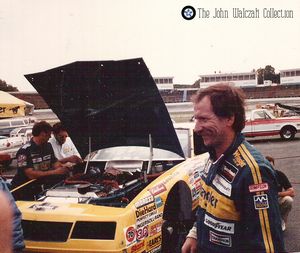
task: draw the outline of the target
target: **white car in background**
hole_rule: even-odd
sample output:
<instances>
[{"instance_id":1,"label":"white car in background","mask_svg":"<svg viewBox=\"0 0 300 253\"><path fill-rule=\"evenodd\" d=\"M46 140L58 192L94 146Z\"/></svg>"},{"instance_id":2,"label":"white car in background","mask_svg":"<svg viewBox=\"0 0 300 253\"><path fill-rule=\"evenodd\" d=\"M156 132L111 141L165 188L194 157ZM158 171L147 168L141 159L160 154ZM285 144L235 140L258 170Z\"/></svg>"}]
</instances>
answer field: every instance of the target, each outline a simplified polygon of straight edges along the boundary
<instances>
[{"instance_id":1,"label":"white car in background","mask_svg":"<svg viewBox=\"0 0 300 253\"><path fill-rule=\"evenodd\" d=\"M26 143L23 139L24 138L18 137L13 137L1 136L0 141L0 151L9 149L22 146L22 145Z\"/></svg>"},{"instance_id":2,"label":"white car in background","mask_svg":"<svg viewBox=\"0 0 300 253\"><path fill-rule=\"evenodd\" d=\"M31 125L32 126L22 127L16 128L11 131L10 133L10 137L22 137L26 139L28 141L29 141L32 135L32 130L33 126Z\"/></svg>"}]
</instances>

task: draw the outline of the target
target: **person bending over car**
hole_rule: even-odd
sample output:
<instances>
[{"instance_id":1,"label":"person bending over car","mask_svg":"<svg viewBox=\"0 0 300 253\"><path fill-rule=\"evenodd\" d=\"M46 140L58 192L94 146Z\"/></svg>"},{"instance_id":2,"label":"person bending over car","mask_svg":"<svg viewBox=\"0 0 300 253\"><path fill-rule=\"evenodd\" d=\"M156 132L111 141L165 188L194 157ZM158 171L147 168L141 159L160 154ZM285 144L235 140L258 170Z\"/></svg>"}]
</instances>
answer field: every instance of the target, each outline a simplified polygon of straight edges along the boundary
<instances>
[{"instance_id":1,"label":"person bending over car","mask_svg":"<svg viewBox=\"0 0 300 253\"><path fill-rule=\"evenodd\" d=\"M13 179L12 178L11 187L15 198L27 200L33 199L35 194L41 189L40 185L46 183L51 183L63 178L63 176L69 172L69 168L63 166L56 158L52 146L48 141L51 135L52 128L50 124L44 121L42 121L34 124L32 131L33 136L29 143L26 144L19 149L16 156L17 160L17 172ZM25 183L29 185L20 192L23 192L16 197L16 188Z\"/></svg>"},{"instance_id":2,"label":"person bending over car","mask_svg":"<svg viewBox=\"0 0 300 253\"><path fill-rule=\"evenodd\" d=\"M247 142L241 132L245 124L244 94L241 89L225 84L218 84L199 91L194 100L195 132L202 136L205 145L209 150L210 157L201 172L199 207L197 214L197 220L187 237L182 249L182 253L226 253L247 252L251 253L266 252L284 252L283 235L281 229L279 208L277 198L277 188L274 170L261 154Z\"/></svg>"},{"instance_id":3,"label":"person bending over car","mask_svg":"<svg viewBox=\"0 0 300 253\"><path fill-rule=\"evenodd\" d=\"M54 151L55 157L62 163L66 166L73 166L82 162L81 156L80 155L68 134L66 128L59 122L53 125L53 136L48 140L51 144Z\"/></svg>"}]
</instances>

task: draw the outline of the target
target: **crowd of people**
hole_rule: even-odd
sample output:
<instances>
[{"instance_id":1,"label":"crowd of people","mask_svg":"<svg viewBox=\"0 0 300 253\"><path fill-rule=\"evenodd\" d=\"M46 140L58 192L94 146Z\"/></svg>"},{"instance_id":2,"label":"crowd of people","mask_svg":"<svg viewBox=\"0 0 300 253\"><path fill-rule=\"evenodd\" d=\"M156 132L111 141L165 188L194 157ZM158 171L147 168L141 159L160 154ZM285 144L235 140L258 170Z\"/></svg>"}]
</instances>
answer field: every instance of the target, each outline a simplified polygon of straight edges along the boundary
<instances>
[{"instance_id":1,"label":"crowd of people","mask_svg":"<svg viewBox=\"0 0 300 253\"><path fill-rule=\"evenodd\" d=\"M245 97L242 90L227 84L219 84L200 90L194 98L195 133L202 137L203 143L209 152L210 156L201 177L201 184L199 205L196 222L190 231L182 248L182 253L211 252L284 252L283 232L286 228L288 216L291 210L295 191L284 173L274 168L275 162L271 156L264 157L258 150L247 142L241 132L245 124L245 109L244 101ZM57 177L61 179L72 170L73 166L82 162L82 158L69 137L66 129L59 123L52 126L44 120L33 125L31 141L19 149L16 156L18 170L11 183L11 193L5 181L1 179L0 184L0 211L2 215L0 219L0 252L22 252L24 245L21 223L21 214L13 198L32 199L38 183L45 182ZM30 185L26 193L17 194L19 186Z\"/></svg>"}]
</instances>

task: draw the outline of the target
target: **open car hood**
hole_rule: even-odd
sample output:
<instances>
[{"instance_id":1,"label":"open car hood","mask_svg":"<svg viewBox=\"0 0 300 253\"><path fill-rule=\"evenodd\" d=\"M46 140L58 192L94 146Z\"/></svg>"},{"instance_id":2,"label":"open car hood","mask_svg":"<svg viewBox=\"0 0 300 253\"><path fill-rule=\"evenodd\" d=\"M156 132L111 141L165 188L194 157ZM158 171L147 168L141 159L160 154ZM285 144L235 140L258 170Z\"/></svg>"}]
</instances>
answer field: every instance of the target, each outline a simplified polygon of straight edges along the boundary
<instances>
[{"instance_id":1,"label":"open car hood","mask_svg":"<svg viewBox=\"0 0 300 253\"><path fill-rule=\"evenodd\" d=\"M153 147L172 151L184 158L184 155L176 134L168 112L150 73L142 58L117 61L80 61L65 65L42 72L25 75L27 79L44 99L66 128L74 143L83 158L92 151L115 146L149 146L149 134L151 134Z\"/></svg>"}]
</instances>

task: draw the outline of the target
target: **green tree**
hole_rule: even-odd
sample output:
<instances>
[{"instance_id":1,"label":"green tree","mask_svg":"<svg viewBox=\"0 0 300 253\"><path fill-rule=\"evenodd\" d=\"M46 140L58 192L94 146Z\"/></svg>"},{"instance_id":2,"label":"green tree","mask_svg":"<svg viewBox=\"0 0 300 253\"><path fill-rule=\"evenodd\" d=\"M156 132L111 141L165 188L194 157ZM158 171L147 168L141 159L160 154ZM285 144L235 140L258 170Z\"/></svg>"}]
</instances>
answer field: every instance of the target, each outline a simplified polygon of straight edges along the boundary
<instances>
[{"instance_id":1,"label":"green tree","mask_svg":"<svg viewBox=\"0 0 300 253\"><path fill-rule=\"evenodd\" d=\"M8 92L11 91L17 91L19 90L15 87L6 83L4 80L0 79L0 90Z\"/></svg>"},{"instance_id":2,"label":"green tree","mask_svg":"<svg viewBox=\"0 0 300 253\"><path fill-rule=\"evenodd\" d=\"M275 76L275 68L270 65L266 65L268 66L265 66L264 76L264 80L269 80L273 81Z\"/></svg>"},{"instance_id":3,"label":"green tree","mask_svg":"<svg viewBox=\"0 0 300 253\"><path fill-rule=\"evenodd\" d=\"M263 84L264 82L264 76L265 70L263 68L259 68L256 73L257 73L257 84Z\"/></svg>"},{"instance_id":4,"label":"green tree","mask_svg":"<svg viewBox=\"0 0 300 253\"><path fill-rule=\"evenodd\" d=\"M279 83L280 81L280 76L279 74L275 74L275 68L270 65L266 65L265 68L259 68L256 73L257 73L258 84L263 84L265 80L270 80L274 83Z\"/></svg>"}]
</instances>

